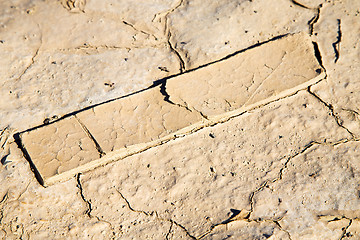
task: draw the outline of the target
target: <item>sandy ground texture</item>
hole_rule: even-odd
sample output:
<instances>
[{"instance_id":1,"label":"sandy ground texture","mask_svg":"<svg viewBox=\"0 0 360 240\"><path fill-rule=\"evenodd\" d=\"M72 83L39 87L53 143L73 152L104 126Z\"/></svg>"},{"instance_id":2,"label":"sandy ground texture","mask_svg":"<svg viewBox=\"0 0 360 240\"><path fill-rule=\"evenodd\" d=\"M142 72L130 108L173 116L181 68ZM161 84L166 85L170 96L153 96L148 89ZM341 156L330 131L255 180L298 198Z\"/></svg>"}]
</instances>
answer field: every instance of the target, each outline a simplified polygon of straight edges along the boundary
<instances>
[{"instance_id":1,"label":"sandy ground texture","mask_svg":"<svg viewBox=\"0 0 360 240\"><path fill-rule=\"evenodd\" d=\"M103 0L19 0L0 2L0 183L0 239L360 239L360 0L229 0L223 1L201 0Z\"/></svg>"}]
</instances>

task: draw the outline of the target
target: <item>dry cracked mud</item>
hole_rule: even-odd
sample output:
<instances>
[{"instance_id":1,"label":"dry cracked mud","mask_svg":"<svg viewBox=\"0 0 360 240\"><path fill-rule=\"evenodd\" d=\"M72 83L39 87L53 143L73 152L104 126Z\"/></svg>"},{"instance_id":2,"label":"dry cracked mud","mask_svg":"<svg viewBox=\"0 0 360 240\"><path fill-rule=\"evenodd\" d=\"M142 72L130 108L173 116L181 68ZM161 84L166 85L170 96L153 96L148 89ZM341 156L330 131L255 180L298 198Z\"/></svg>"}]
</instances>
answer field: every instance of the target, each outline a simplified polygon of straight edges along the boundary
<instances>
[{"instance_id":1,"label":"dry cracked mud","mask_svg":"<svg viewBox=\"0 0 360 240\"><path fill-rule=\"evenodd\" d=\"M360 2L356 0L239 0L217 1L184 0L130 1L61 0L57 1L20 0L0 2L1 95L0 108L0 239L360 239L360 80Z\"/></svg>"}]
</instances>

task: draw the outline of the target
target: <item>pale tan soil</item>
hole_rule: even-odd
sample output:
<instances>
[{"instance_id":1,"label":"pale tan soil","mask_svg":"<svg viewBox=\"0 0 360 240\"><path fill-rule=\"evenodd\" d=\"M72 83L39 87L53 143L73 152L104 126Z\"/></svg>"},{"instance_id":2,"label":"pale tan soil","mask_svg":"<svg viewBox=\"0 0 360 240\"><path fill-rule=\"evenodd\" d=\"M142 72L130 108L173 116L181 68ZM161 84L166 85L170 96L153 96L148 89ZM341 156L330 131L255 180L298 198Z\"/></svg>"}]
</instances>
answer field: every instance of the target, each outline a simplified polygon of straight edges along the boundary
<instances>
[{"instance_id":1,"label":"pale tan soil","mask_svg":"<svg viewBox=\"0 0 360 240\"><path fill-rule=\"evenodd\" d=\"M156 0L139 1L125 0L63 0L59 1L19 0L0 2L0 77L1 81L0 122L0 238L5 239L360 239L360 93L360 2L356 0L336 0L218 1L182 0L178 1ZM39 184L40 175L46 187ZM38 180L31 168L36 168Z\"/></svg>"},{"instance_id":2,"label":"pale tan soil","mask_svg":"<svg viewBox=\"0 0 360 240\"><path fill-rule=\"evenodd\" d=\"M285 36L271 42L202 68L172 77L163 82L161 86L156 86L134 94L89 108L49 124L31 129L15 135L29 162L34 163L34 168L40 183L47 186L58 181L67 180L77 173L86 171L113 161L123 158L185 135L189 135L200 129L224 122L249 110L290 95L320 81L326 74L314 54L314 48L310 38L306 34L300 33Z\"/></svg>"}]
</instances>

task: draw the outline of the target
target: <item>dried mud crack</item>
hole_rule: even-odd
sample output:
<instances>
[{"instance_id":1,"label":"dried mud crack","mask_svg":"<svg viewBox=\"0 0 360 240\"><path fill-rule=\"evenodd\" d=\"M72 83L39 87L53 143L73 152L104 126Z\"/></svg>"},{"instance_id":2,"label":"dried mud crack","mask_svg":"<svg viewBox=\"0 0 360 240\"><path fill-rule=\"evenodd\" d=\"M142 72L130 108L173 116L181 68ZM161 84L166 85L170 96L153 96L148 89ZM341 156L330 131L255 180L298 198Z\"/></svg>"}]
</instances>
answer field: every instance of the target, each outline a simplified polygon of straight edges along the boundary
<instances>
[{"instance_id":1,"label":"dried mud crack","mask_svg":"<svg viewBox=\"0 0 360 240\"><path fill-rule=\"evenodd\" d=\"M196 240L200 240L205 238L211 234L216 228L223 225L227 226L229 223L233 222L242 221L248 223L267 223L274 224L275 227L284 232L288 235L289 239L292 240L290 233L286 230L283 229L279 222L284 217L280 218L275 219L277 220L263 219L250 219L250 212L249 212L245 210L245 213L242 213L243 209L242 211L237 210L238 212L237 214L233 214L230 218L220 223L212 225L208 231L196 238Z\"/></svg>"},{"instance_id":2,"label":"dried mud crack","mask_svg":"<svg viewBox=\"0 0 360 240\"><path fill-rule=\"evenodd\" d=\"M320 17L320 9L322 8L322 4L320 4L318 8L315 9L315 16L311 19L308 21L309 29L309 34L312 35L314 34L314 26L318 21Z\"/></svg>"},{"instance_id":3,"label":"dried mud crack","mask_svg":"<svg viewBox=\"0 0 360 240\"><path fill-rule=\"evenodd\" d=\"M163 18L165 23L164 24L164 32L167 38L167 43L171 51L175 54L179 61L179 72L182 73L187 70L186 69L185 62L182 57L180 53L176 48L176 44L175 47L171 41L171 39L172 35L168 21L168 16L177 9L184 4L184 0L180 0L178 4L173 8L162 14L165 16ZM153 17L156 18L156 17L157 16Z\"/></svg>"},{"instance_id":4,"label":"dried mud crack","mask_svg":"<svg viewBox=\"0 0 360 240\"><path fill-rule=\"evenodd\" d=\"M87 208L84 212L84 214L90 218L95 218L97 221L102 222L106 224L110 227L111 231L111 239L115 239L115 234L116 234L113 226L111 222L101 219L97 216L92 214L92 207L91 200L86 199L85 195L84 194L84 190L81 183L81 177L82 173L78 173L75 177L76 181L76 186L78 189L79 194L82 200L86 204Z\"/></svg>"},{"instance_id":5,"label":"dried mud crack","mask_svg":"<svg viewBox=\"0 0 360 240\"><path fill-rule=\"evenodd\" d=\"M302 8L308 9L312 9L302 4L295 0L290 0L293 4Z\"/></svg>"},{"instance_id":6,"label":"dried mud crack","mask_svg":"<svg viewBox=\"0 0 360 240\"><path fill-rule=\"evenodd\" d=\"M344 217L345 218L349 220L349 224L342 229L343 231L342 235L339 240L341 240L348 237L351 237L351 233L350 235L347 231L350 227L353 221L353 219L351 219Z\"/></svg>"},{"instance_id":7,"label":"dried mud crack","mask_svg":"<svg viewBox=\"0 0 360 240\"><path fill-rule=\"evenodd\" d=\"M0 75L2 80L0 130L0 239L197 239L329 239L356 239L360 230L358 184L359 176L360 118L357 74L359 70L358 39L360 2L340 0L283 0L275 2L265 0L215 1L208 0L200 1L176 0L166 1L88 1L84 0L32 1L0 2L1 20L0 48L2 53Z\"/></svg>"},{"instance_id":8,"label":"dried mud crack","mask_svg":"<svg viewBox=\"0 0 360 240\"><path fill-rule=\"evenodd\" d=\"M165 79L162 83L160 89L161 94L164 96L164 101L170 103L170 104L178 106L185 109L190 112L194 112L193 111L197 112L200 116L206 120L210 120L209 119L205 114L200 111L198 111L194 107L192 111L186 104L184 105L178 103L174 103L174 102L170 100L170 95L167 93L166 88L166 84L167 80Z\"/></svg>"},{"instance_id":9,"label":"dried mud crack","mask_svg":"<svg viewBox=\"0 0 360 240\"><path fill-rule=\"evenodd\" d=\"M133 212L143 214L148 217L155 217L156 220L161 221L169 222L170 223L170 227L169 230L166 235L166 239L169 239L170 234L173 227L173 225L175 225L182 229L186 234L186 235L192 239L197 239L189 233L189 231L182 225L171 219L167 219L159 217L159 214L155 211L146 211L134 209L131 205L129 201L125 197L118 189L114 187L115 190L125 202L129 210Z\"/></svg>"},{"instance_id":10,"label":"dried mud crack","mask_svg":"<svg viewBox=\"0 0 360 240\"><path fill-rule=\"evenodd\" d=\"M244 210L246 209L240 210L232 209L232 216L225 220L217 224L212 225L209 230L202 234L197 237L193 236L187 231L185 227L175 222L173 223L183 228L187 235L193 239L202 239L209 235L217 227L222 225L226 225L231 222L237 221L254 222L258 223L265 222L274 223L280 230L285 232L291 240L291 236L289 232L281 227L279 221L283 219L284 216L273 219L252 219L251 215L254 211L255 206L254 198L256 194L275 182L282 180L284 172L288 165L292 159L301 155L307 152L313 148L313 147L321 145L331 147L337 146L343 144L350 142L359 141L350 137L349 139L345 138L334 142L326 141L311 141L307 144L299 151L295 153L290 156L279 159L278 162L285 158L287 159L282 167L279 171L278 176L276 179L266 181L259 187L253 192L251 193L249 198L250 206L250 211ZM121 196L127 204L128 208L132 211L142 213L147 216L151 216L153 215L158 216L157 212L147 212L140 210L136 210L132 208L128 200L116 189ZM349 224L344 231L344 235L348 227L352 224ZM165 219L157 218L160 220L164 220ZM166 221L172 221L171 219Z\"/></svg>"},{"instance_id":11,"label":"dried mud crack","mask_svg":"<svg viewBox=\"0 0 360 240\"><path fill-rule=\"evenodd\" d=\"M267 180L259 186L256 190L251 193L249 198L250 206L250 210L246 218L244 219L248 219L252 221L257 221L257 219L251 219L251 214L254 212L255 206L254 198L256 194L260 192L270 185L278 181L282 180L284 172L287 168L292 159L306 153L307 152L316 146L320 145L325 146L332 147L351 142L358 142L359 140L360 139L350 138L344 138L346 139L342 139L335 142L330 142L325 140L323 141L312 141L307 144L299 151L292 155L288 157L284 157L287 159L282 167L279 172L278 177L272 180ZM272 221L279 221L279 219L274 219L276 220L269 220ZM344 216L341 218L343 218L350 219ZM280 161L285 158L282 158L277 161ZM347 227L346 229L352 224L350 223Z\"/></svg>"},{"instance_id":12,"label":"dried mud crack","mask_svg":"<svg viewBox=\"0 0 360 240\"><path fill-rule=\"evenodd\" d=\"M37 24L37 26L40 32L40 43L36 50L34 54L31 58L31 61L29 65L23 70L19 76L20 77L17 77L15 81L20 81L22 78L27 72L34 64L35 63L35 59L38 57L39 53L40 50L43 44L43 38L42 34L43 35L39 24Z\"/></svg>"},{"instance_id":13,"label":"dried mud crack","mask_svg":"<svg viewBox=\"0 0 360 240\"><path fill-rule=\"evenodd\" d=\"M21 147L24 141L28 143L26 139L35 139L31 136L45 136L50 129L63 129L58 134L65 136L62 144L78 145L80 149L74 149L74 154L84 155L84 147L88 150L98 152L100 158L95 160L93 155L88 155L92 162L85 162L64 173L48 177L44 182L47 185L72 176L78 172L86 171L107 163L137 154L154 147L162 145L172 140L189 135L202 129L226 122L247 112L295 95L300 91L321 81L327 73L322 70L322 59L316 43L311 43L305 34L279 35L262 43L259 43L229 55L228 56L192 70L156 81L150 87L122 97L89 107L66 115L50 123L38 126L20 133L15 134ZM235 62L244 54L260 54L260 49L286 42L289 49L295 49L292 41L299 41L303 39L306 43L300 46L307 49L311 67L316 66L316 69L311 69L309 73L312 77L306 82L307 77L300 75L293 75L302 80L300 84L277 94L265 99L254 101L265 88L271 86L268 81L274 81L280 69L284 68L285 60L290 58L295 50L283 51L278 60L278 64L270 68L272 69L248 96L241 104L235 104L227 99L231 95L217 96L220 101L224 101L227 108L216 110L220 113L213 114L209 102L213 98L205 95L203 100L204 104L199 105L191 100L195 95L183 96L175 90L181 87L188 90L183 92L192 92L193 85L188 81L199 73L209 74L205 71L214 71L219 64L225 67L227 61L233 61L227 65L239 64ZM99 126L95 122L107 121L114 122L112 126L118 126L114 119L123 124L110 131L115 131L116 135L127 134L127 126L131 127L129 118L124 118L120 111L135 102L135 108L142 107L143 103L138 103L137 96L143 96L147 102L153 102L154 95L162 96L164 101L182 109L164 105L160 102L154 102L153 107L162 106L158 109L164 112L159 115L158 124L162 125L164 129L173 133L164 137L150 141L145 139L140 142L135 142L130 147L126 147L115 152L113 151L115 146L107 146L108 138L103 135L103 131L99 131ZM168 113L180 115L190 120L186 125L180 122L171 129L166 129L164 122L169 121L162 117L172 118ZM77 141L72 139L69 131L75 132L82 137ZM113 142L120 141L127 146L126 138L115 138ZM36 155L30 159L30 155L24 153L29 161L36 160ZM116 112L109 114L97 114L98 111ZM269 66L265 63L263 67L269 72ZM50 134L48 138L55 138L59 136ZM224 92L232 89L225 85ZM310 55L312 47L314 51L314 56ZM72 129L61 127L65 124ZM206 83L212 88L212 82ZM45 169L36 169L41 173ZM108 121L103 117L108 115ZM144 106L149 109L149 104ZM20 140L20 134L24 139ZM168 90L169 85L172 92ZM182 82L174 78L179 78ZM213 91L218 91L215 87Z\"/></svg>"},{"instance_id":14,"label":"dried mud crack","mask_svg":"<svg viewBox=\"0 0 360 240\"><path fill-rule=\"evenodd\" d=\"M177 49L176 51L176 45L175 48L171 42L171 33L169 29L168 34L168 38L167 42L171 51L175 54L179 61L179 72L182 73L186 70L185 65L185 63L180 54L178 51Z\"/></svg>"},{"instance_id":15,"label":"dried mud crack","mask_svg":"<svg viewBox=\"0 0 360 240\"><path fill-rule=\"evenodd\" d=\"M151 216L155 213L153 212L150 213L145 211L139 210L135 210L130 204L130 203L124 196L117 188L114 188L116 191L125 202L128 208L132 211L137 213L141 213L146 215L147 216Z\"/></svg>"},{"instance_id":16,"label":"dried mud crack","mask_svg":"<svg viewBox=\"0 0 360 240\"><path fill-rule=\"evenodd\" d=\"M75 115L75 119L76 119L83 129L84 131L92 141L94 144L96 148L99 153L99 157L101 158L102 156L106 155L106 154L101 147L95 138L90 132L88 128L83 124L79 118Z\"/></svg>"},{"instance_id":17,"label":"dried mud crack","mask_svg":"<svg viewBox=\"0 0 360 240\"><path fill-rule=\"evenodd\" d=\"M92 206L90 200L87 200L84 195L83 190L81 183L80 176L81 178L81 173L79 173L76 175L76 179L77 183L76 186L79 190L79 193L82 200L86 203L87 207L87 208L84 213L86 215L90 218L92 217L91 213L92 209Z\"/></svg>"},{"instance_id":18,"label":"dried mud crack","mask_svg":"<svg viewBox=\"0 0 360 240\"><path fill-rule=\"evenodd\" d=\"M343 125L343 121L334 110L334 107L330 104L321 99L320 97L311 91L311 86L309 86L307 90L311 96L312 96L324 105L329 111L331 115L334 119L339 127L343 128L344 129L351 135L353 139L356 139L355 135L347 128Z\"/></svg>"},{"instance_id":19,"label":"dried mud crack","mask_svg":"<svg viewBox=\"0 0 360 240\"><path fill-rule=\"evenodd\" d=\"M337 25L338 29L337 30L337 35L338 33L336 40L332 45L334 50L335 56L334 63L335 63L339 60L340 54L340 43L342 39L341 24L341 19L337 19Z\"/></svg>"},{"instance_id":20,"label":"dried mud crack","mask_svg":"<svg viewBox=\"0 0 360 240\"><path fill-rule=\"evenodd\" d=\"M155 14L152 20L153 23L157 18L159 22L163 22L163 33L166 39L166 42L170 49L172 53L174 53L179 62L179 72L182 73L186 70L185 62L182 57L180 53L176 48L176 44L174 45L171 41L172 34L170 28L168 18L169 14L173 13L176 10L183 5L185 0L180 0L174 7L163 12Z\"/></svg>"}]
</instances>

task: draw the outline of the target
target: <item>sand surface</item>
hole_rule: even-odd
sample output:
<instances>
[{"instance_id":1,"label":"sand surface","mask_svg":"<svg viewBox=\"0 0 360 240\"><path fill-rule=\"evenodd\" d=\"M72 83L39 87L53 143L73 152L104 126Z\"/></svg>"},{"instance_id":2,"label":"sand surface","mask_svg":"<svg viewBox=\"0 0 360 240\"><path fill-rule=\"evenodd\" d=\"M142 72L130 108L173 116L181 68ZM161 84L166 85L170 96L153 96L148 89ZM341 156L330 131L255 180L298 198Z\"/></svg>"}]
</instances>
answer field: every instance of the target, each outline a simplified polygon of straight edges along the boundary
<instances>
[{"instance_id":1,"label":"sand surface","mask_svg":"<svg viewBox=\"0 0 360 240\"><path fill-rule=\"evenodd\" d=\"M102 1L88 0L19 0L0 2L0 184L0 239L348 239L360 239L360 0L229 0L223 1L201 0L106 0Z\"/></svg>"}]
</instances>

